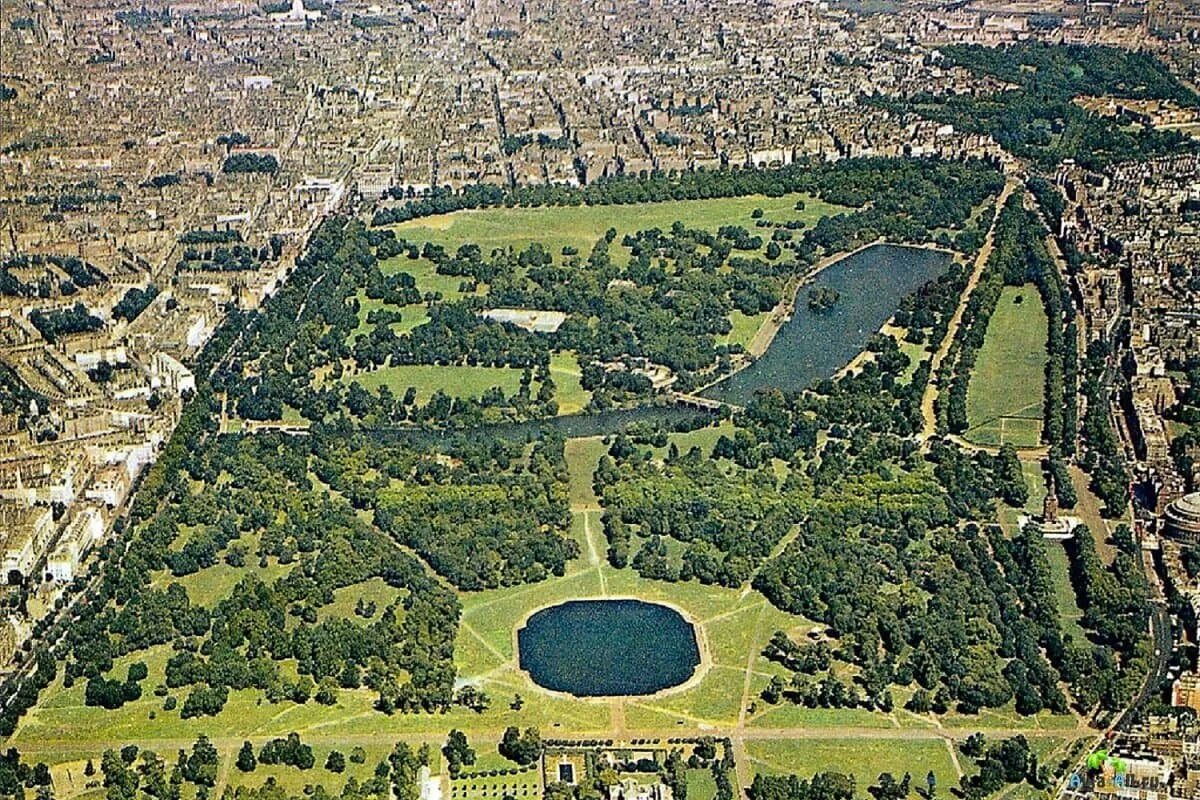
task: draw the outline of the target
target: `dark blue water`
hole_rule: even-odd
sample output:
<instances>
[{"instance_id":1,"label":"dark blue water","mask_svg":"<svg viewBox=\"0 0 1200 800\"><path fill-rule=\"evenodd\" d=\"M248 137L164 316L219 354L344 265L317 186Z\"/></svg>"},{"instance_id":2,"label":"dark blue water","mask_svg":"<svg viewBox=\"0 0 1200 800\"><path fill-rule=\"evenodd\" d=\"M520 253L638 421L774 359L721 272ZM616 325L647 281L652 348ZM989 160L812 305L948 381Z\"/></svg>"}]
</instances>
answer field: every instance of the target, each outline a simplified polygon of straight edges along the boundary
<instances>
[{"instance_id":1,"label":"dark blue water","mask_svg":"<svg viewBox=\"0 0 1200 800\"><path fill-rule=\"evenodd\" d=\"M884 244L874 246L844 258L828 266L812 282L800 288L793 318L783 326L766 352L753 364L703 392L704 397L744 405L758 389L767 387L798 391L809 387L818 380L831 377L863 350L870 337L896 312L902 299L945 272L950 267L951 257L945 252ZM838 291L839 301L825 312L813 312L807 306L809 290L823 285Z\"/></svg>"},{"instance_id":2,"label":"dark blue water","mask_svg":"<svg viewBox=\"0 0 1200 800\"><path fill-rule=\"evenodd\" d=\"M688 681L701 661L694 628L675 610L663 605L634 600L589 600L567 602L536 612L518 633L519 663L539 686L583 697L645 695Z\"/></svg>"}]
</instances>

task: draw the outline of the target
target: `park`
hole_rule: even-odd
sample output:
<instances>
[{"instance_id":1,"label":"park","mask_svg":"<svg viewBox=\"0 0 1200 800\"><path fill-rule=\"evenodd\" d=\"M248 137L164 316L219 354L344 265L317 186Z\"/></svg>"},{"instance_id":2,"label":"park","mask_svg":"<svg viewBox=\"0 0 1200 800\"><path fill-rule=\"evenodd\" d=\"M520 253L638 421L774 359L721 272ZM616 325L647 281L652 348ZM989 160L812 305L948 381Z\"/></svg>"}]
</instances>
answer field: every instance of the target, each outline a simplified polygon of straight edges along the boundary
<instances>
[{"instance_id":1,"label":"park","mask_svg":"<svg viewBox=\"0 0 1200 800\"><path fill-rule=\"evenodd\" d=\"M206 433L206 446L162 466L164 503L145 502L135 525L149 565L130 602L147 614L175 608L166 635L150 635L104 611L114 638L110 659L76 649L72 669L55 675L10 738L26 757L50 764L61 800L101 793L86 765L119 742L170 755L204 735L219 754L215 789L261 786L267 776L291 795L317 783L335 794L369 778L398 742L429 746L428 766L436 776L448 769L439 750L453 729L479 753L479 764L445 786L454 798L525 797L546 782L497 753L510 729L538 731L545 740L614 742L669 752L671 740L711 737L729 742L730 780L744 788L758 775L842 771L857 775L859 795L884 771L950 786L971 779L986 751L969 756L960 744L978 730L996 742L1016 737L1046 764L1057 766L1088 731L1056 686L1013 683L1026 693L1016 701L994 651L1004 620L977 642L955 608L925 609L929 581L954 581L951 594L1034 604L1038 587L989 587L982 570L952 578L937 571L948 559L962 559L951 501L975 524L996 520L993 500L961 499L945 472L979 470L986 486L996 465L925 461L906 444L936 331L961 300L942 288L962 276L937 249L867 248L863 256L888 281L913 268L901 289L870 289L878 307L858 321L862 261L846 262L836 301L796 314L832 326L848 314L862 340L780 388L741 395L745 415L677 414L670 425L646 416L624 430L510 441L484 434L405 440L403 430L432 433L428 417L384 418L399 408L470 399L553 397L552 416L578 415L608 385L587 370L606 344L576 327L576 345L506 328L507 342L530 357L420 359L407 336L443 347L461 332L500 327L446 314L446 306L481 309L492 292L536 298L538 273L594 271L605 283L585 288L581 308L615 291L670 306L687 291L720 311L708 348L680 354L678 374L702 377L733 345L744 349L772 315L737 284L742 269L769 274L771 304L798 290L809 233L829 245L830 281L839 275L837 254L879 241L827 230L865 212L795 192L632 205L474 209L365 230L352 222L328 231L322 253L377 248L357 287L344 281L344 304L284 304L306 330L337 333L354 354L335 354L333 336L306 334L305 350L262 338L244 343L250 354L312 379L275 382L224 376L225 400L207 391L197 402L271 419L274 401L302 435ZM664 608L688 630L636 657L641 664L663 657L657 683L600 673L601 689L566 685L535 662L621 646L621 635L562 641L560 628L528 655L520 640L543 615L582 602ZM295 733L330 770L264 763L251 772L232 765L247 741L254 750ZM952 702L941 679L955 645L926 648L919 641L940 628L970 644L972 689ZM991 325L1014 332L1039 323L1037 292L1027 287L1021 304L1006 292ZM891 598L907 603L924 628L875 645L888 663L858 645L903 616ZM993 373L1038 365L1006 363L1022 344L984 344L979 360ZM658 348L657 310L630 304L646 321L629 346ZM721 779L705 769L686 771L697 800L711 800ZM1060 557L1014 547L1010 557L1065 573ZM981 181L959 224L971 225L997 184ZM1007 552L992 531L980 531L966 550ZM1031 399L1009 398L995 416L1014 416L1039 401L1036 387ZM509 406L493 405L481 416L484 423L514 420ZM848 543L846 574L838 576L826 560ZM371 284L405 298L401 305L368 295ZM865 346L874 357L831 380ZM315 258L300 279L313 283L327 263ZM590 667L611 671L631 665L596 657ZM426 652L408 652L415 631L430 642ZM1055 606L1077 618L1078 610L1060 593ZM889 324L904 299L906 326ZM782 258L768 247L791 241ZM913 674L917 649L926 673ZM603 251L586 267L576 258Z\"/></svg>"}]
</instances>

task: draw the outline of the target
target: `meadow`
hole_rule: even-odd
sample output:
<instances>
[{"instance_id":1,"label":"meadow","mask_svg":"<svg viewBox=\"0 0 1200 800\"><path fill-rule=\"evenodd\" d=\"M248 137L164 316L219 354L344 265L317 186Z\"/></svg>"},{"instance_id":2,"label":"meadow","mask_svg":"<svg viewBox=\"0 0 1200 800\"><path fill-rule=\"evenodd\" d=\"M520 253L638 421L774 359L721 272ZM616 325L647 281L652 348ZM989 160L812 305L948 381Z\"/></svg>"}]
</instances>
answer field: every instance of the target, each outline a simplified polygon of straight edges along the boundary
<instances>
[{"instance_id":1,"label":"meadow","mask_svg":"<svg viewBox=\"0 0 1200 800\"><path fill-rule=\"evenodd\" d=\"M1042 425L1044 374L1046 362L1047 317L1035 286L1027 284L1021 287L1005 287L989 322L985 338L969 383L967 402L968 429L964 436L968 441L983 445L1013 444L1018 447L1035 447L1039 443Z\"/></svg>"},{"instance_id":2,"label":"meadow","mask_svg":"<svg viewBox=\"0 0 1200 800\"><path fill-rule=\"evenodd\" d=\"M788 194L777 198L756 195L740 197L602 206L560 206L536 208L497 208L465 211L416 219L392 226L398 236L412 242L436 242L451 251L466 243L478 244L485 249L511 247L518 251L537 240L555 253L572 246L584 255L610 227L618 231L618 243L623 234L657 227L665 229L678 221L693 229L715 230L723 225L741 225L754 232L754 220L751 216L756 209L762 209L764 218L777 222L799 220L810 226L822 217L845 209L806 195ZM804 201L804 210L796 211L797 201Z\"/></svg>"}]
</instances>

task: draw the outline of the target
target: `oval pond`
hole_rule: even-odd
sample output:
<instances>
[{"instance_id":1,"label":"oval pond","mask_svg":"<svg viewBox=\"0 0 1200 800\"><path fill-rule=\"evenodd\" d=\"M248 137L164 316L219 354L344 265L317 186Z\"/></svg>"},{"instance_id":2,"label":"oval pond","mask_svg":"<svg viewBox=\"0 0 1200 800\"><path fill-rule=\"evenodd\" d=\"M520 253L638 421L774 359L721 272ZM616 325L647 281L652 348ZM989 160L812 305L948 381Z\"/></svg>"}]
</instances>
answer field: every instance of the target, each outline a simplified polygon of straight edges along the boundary
<instances>
[{"instance_id":1,"label":"oval pond","mask_svg":"<svg viewBox=\"0 0 1200 800\"><path fill-rule=\"evenodd\" d=\"M518 632L519 663L539 686L581 697L644 695L681 684L691 678L700 663L700 653L694 627L676 610L664 605L636 600L616 599L569 601L537 611Z\"/></svg>"}]
</instances>

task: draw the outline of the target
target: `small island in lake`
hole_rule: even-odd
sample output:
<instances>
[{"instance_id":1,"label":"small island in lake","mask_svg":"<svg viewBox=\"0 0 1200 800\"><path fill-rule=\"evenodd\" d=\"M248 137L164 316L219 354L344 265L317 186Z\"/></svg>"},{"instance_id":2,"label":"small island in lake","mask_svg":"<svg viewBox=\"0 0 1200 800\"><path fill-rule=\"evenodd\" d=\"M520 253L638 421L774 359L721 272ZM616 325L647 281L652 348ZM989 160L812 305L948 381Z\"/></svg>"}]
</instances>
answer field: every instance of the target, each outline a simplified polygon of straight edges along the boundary
<instances>
[{"instance_id":1,"label":"small island in lake","mask_svg":"<svg viewBox=\"0 0 1200 800\"><path fill-rule=\"evenodd\" d=\"M810 310L820 313L828 310L834 306L840 299L840 295L837 290L827 286L821 286L811 289L808 293L808 306Z\"/></svg>"}]
</instances>

